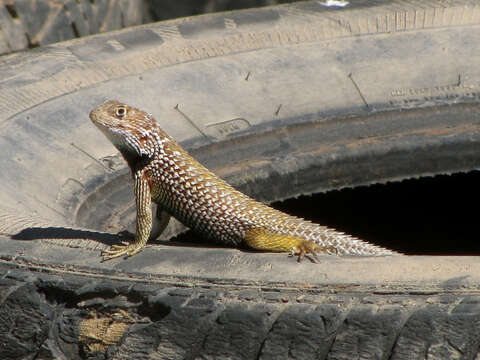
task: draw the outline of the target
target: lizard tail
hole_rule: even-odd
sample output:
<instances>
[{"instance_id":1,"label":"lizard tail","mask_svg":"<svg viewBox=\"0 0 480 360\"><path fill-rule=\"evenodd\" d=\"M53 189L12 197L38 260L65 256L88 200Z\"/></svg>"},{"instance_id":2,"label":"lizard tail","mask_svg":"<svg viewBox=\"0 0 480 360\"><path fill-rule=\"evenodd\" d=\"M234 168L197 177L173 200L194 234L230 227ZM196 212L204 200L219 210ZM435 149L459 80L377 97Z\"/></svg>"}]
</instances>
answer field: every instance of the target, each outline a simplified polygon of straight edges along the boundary
<instances>
[{"instance_id":1,"label":"lizard tail","mask_svg":"<svg viewBox=\"0 0 480 360\"><path fill-rule=\"evenodd\" d=\"M313 241L322 246L334 247L339 255L375 256L382 256L401 255L400 253L384 248L356 238L329 228L324 228Z\"/></svg>"},{"instance_id":2,"label":"lizard tail","mask_svg":"<svg viewBox=\"0 0 480 360\"><path fill-rule=\"evenodd\" d=\"M344 255L369 256L401 255L400 253L387 249L381 247L327 227L299 218L290 217L284 221L283 225L289 228L288 234L311 241L326 249L336 249L326 251L331 254ZM279 232L283 232L281 228L272 230Z\"/></svg>"}]
</instances>

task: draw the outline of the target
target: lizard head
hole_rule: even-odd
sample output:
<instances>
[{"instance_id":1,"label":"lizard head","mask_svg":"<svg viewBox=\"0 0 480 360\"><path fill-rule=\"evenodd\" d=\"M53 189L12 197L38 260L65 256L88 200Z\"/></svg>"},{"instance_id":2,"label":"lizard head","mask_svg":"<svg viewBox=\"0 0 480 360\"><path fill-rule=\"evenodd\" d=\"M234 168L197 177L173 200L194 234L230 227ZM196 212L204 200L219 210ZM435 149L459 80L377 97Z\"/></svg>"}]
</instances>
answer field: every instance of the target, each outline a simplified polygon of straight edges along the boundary
<instances>
[{"instance_id":1,"label":"lizard head","mask_svg":"<svg viewBox=\"0 0 480 360\"><path fill-rule=\"evenodd\" d=\"M170 140L170 137L157 125L155 120L150 114L117 101L109 101L93 109L90 113L90 119L106 136L128 161L137 158L151 158L158 149L165 142Z\"/></svg>"}]
</instances>

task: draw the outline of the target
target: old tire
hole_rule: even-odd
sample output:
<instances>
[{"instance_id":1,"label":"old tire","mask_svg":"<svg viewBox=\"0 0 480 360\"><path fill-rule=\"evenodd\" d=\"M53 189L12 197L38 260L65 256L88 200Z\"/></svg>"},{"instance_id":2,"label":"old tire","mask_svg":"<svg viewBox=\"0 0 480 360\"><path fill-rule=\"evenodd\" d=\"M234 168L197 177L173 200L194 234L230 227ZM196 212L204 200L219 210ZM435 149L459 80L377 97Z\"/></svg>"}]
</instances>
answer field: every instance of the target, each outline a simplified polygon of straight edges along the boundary
<instances>
[{"instance_id":1,"label":"old tire","mask_svg":"<svg viewBox=\"0 0 480 360\"><path fill-rule=\"evenodd\" d=\"M6 0L0 4L0 54L4 54L66 40L97 33L115 30L126 27L144 23L148 16L147 6L140 0L129 1L121 0L73 1L53 1L49 0L21 1Z\"/></svg>"},{"instance_id":2,"label":"old tire","mask_svg":"<svg viewBox=\"0 0 480 360\"><path fill-rule=\"evenodd\" d=\"M112 146L89 122L87 115L92 107L112 97L152 112L164 128L210 168L253 197L267 201L338 188L476 169L480 164L478 72L480 29L480 7L466 0L447 2L359 1L344 8L330 8L314 2L180 19L71 41L0 59L0 138L1 160L0 225L1 290L0 319L0 358L21 358L31 354L44 358L140 358L150 356L162 358L389 358L396 359L474 357L479 347L480 266L476 257L433 257L353 258L321 257L321 264L297 263L283 254L267 254L217 247L155 243L133 258L101 263L97 252L120 238L112 234L132 223L134 216L128 170Z\"/></svg>"}]
</instances>

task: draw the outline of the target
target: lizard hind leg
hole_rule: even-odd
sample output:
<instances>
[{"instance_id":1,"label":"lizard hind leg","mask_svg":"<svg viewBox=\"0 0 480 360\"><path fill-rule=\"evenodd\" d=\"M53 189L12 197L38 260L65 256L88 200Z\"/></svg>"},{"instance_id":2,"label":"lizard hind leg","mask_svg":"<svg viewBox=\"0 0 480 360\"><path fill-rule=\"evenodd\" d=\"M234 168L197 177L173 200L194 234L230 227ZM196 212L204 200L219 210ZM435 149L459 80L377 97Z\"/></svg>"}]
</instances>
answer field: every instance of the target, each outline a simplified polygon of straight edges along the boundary
<instances>
[{"instance_id":1,"label":"lizard hind leg","mask_svg":"<svg viewBox=\"0 0 480 360\"><path fill-rule=\"evenodd\" d=\"M307 254L314 258L318 262L319 260L316 254L323 253L327 253L336 252L336 249L331 247L324 247L314 242L298 237L274 232L261 228L253 228L246 232L244 241L246 245L253 249L277 252L290 252L290 254L297 256L299 263Z\"/></svg>"}]
</instances>

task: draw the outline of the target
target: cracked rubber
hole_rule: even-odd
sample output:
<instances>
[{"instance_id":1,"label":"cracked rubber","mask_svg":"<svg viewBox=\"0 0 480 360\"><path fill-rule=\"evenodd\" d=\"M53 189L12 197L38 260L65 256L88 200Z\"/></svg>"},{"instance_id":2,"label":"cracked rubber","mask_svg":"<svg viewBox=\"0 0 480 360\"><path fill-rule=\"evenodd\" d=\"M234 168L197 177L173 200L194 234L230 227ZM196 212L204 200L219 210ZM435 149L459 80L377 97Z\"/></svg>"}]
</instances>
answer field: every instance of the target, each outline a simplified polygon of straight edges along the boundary
<instances>
[{"instance_id":1,"label":"cracked rubber","mask_svg":"<svg viewBox=\"0 0 480 360\"><path fill-rule=\"evenodd\" d=\"M362 258L321 256L319 265L305 261L300 264L285 255L211 246L205 243L181 244L164 241L183 230L178 224L171 224L166 235L132 258L101 262L100 251L121 240L116 232L132 228L135 216L129 172L114 148L88 120L89 110L108 99L116 99L151 112L167 132L180 141L196 158L238 188L261 201L270 201L335 189L420 177L469 171L480 168L479 88L480 84L480 7L474 1L364 1L341 8L326 7L319 1L178 19L75 40L0 58L0 255L0 358L85 359L89 358L282 359L420 359L477 358L480 345L480 264L477 257L435 256Z\"/></svg>"}]
</instances>

